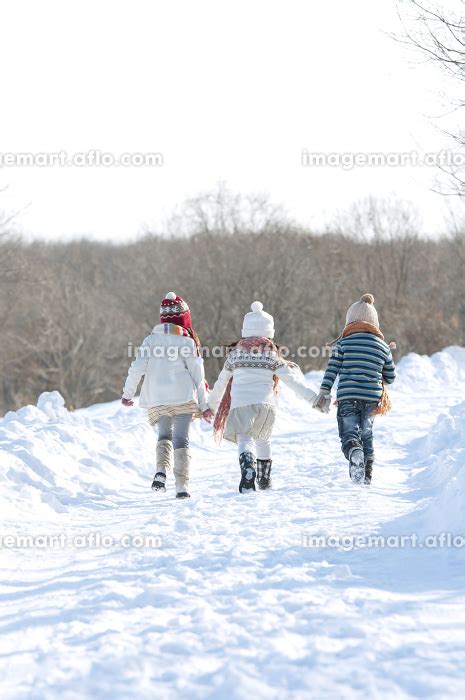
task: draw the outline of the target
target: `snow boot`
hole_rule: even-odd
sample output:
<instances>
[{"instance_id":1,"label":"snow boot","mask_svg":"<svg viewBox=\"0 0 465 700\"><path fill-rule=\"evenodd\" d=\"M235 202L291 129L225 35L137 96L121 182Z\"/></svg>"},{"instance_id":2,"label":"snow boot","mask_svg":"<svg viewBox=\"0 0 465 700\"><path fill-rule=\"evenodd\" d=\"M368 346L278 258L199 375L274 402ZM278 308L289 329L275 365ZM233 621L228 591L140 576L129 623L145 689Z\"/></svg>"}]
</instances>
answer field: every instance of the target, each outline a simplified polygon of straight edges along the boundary
<instances>
[{"instance_id":1,"label":"snow boot","mask_svg":"<svg viewBox=\"0 0 465 700\"><path fill-rule=\"evenodd\" d=\"M256 460L254 456L251 452L244 452L240 454L239 459L241 471L241 480L239 486L239 492L242 493L248 490L255 490L256 468Z\"/></svg>"},{"instance_id":2,"label":"snow boot","mask_svg":"<svg viewBox=\"0 0 465 700\"><path fill-rule=\"evenodd\" d=\"M371 484L372 478L372 473L374 461L372 458L368 458L365 463L365 481L364 483L368 485Z\"/></svg>"},{"instance_id":3,"label":"snow boot","mask_svg":"<svg viewBox=\"0 0 465 700\"><path fill-rule=\"evenodd\" d=\"M264 490L271 487L271 473L272 461L271 459L265 460L257 459L257 483L260 490Z\"/></svg>"},{"instance_id":4,"label":"snow boot","mask_svg":"<svg viewBox=\"0 0 465 700\"><path fill-rule=\"evenodd\" d=\"M166 473L162 472L156 472L151 486L152 490L165 492L166 490Z\"/></svg>"},{"instance_id":5,"label":"snow boot","mask_svg":"<svg viewBox=\"0 0 465 700\"><path fill-rule=\"evenodd\" d=\"M186 498L190 498L190 495L188 491L190 471L191 454L188 448L179 448L174 450L174 469L176 492L176 498L181 499Z\"/></svg>"},{"instance_id":6,"label":"snow boot","mask_svg":"<svg viewBox=\"0 0 465 700\"><path fill-rule=\"evenodd\" d=\"M152 489L155 490L166 491L165 485L166 483L166 472L172 468L172 456L173 450L172 441L164 439L166 440L159 440L157 444L156 451L157 472L152 483Z\"/></svg>"},{"instance_id":7,"label":"snow boot","mask_svg":"<svg viewBox=\"0 0 465 700\"><path fill-rule=\"evenodd\" d=\"M365 467L363 450L359 447L352 447L349 452L349 469L350 477L353 483L358 484L363 483L365 476Z\"/></svg>"}]
</instances>

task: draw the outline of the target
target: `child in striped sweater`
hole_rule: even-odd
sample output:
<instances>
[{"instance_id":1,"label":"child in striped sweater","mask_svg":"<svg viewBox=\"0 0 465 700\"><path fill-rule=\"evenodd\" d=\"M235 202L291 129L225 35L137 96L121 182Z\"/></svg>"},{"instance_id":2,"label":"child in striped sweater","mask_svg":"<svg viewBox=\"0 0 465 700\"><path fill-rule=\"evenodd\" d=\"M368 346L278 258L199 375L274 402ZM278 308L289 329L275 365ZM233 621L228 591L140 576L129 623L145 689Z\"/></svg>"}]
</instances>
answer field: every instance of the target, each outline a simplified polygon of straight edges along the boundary
<instances>
[{"instance_id":1,"label":"child in striped sweater","mask_svg":"<svg viewBox=\"0 0 465 700\"><path fill-rule=\"evenodd\" d=\"M375 415L388 412L390 405L385 386L395 381L395 368L390 347L385 341L379 327L378 317L372 294L366 294L349 308L346 317L346 327L334 347L321 386L315 406L322 406L329 401L330 393L337 376L339 376L337 395L338 408L337 415L339 433L343 453L349 462L350 477L354 483L371 483L374 459L373 436L373 424Z\"/></svg>"}]
</instances>

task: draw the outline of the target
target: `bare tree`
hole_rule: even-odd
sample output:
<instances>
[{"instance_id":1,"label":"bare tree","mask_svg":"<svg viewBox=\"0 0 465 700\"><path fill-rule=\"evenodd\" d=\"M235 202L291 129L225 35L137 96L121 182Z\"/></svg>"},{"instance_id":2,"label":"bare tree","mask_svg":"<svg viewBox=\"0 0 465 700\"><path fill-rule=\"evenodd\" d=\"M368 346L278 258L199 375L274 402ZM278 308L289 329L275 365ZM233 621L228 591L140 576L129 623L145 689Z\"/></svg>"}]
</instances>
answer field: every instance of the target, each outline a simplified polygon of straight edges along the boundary
<instances>
[{"instance_id":1,"label":"bare tree","mask_svg":"<svg viewBox=\"0 0 465 700\"><path fill-rule=\"evenodd\" d=\"M443 74L450 89L445 96L453 115L460 114L465 106L464 88L465 84L465 8L463 0L450 0L439 2L432 0L407 0L397 3L398 13L403 29L403 34L394 38L410 46L429 63L435 64ZM446 165L438 164L438 168L446 175L452 186L447 188L440 185L442 194L465 195L465 169L459 164L464 160L452 159L452 163ZM441 131L452 140L458 153L463 154L465 143L465 131L460 128L449 129L442 127Z\"/></svg>"},{"instance_id":2,"label":"bare tree","mask_svg":"<svg viewBox=\"0 0 465 700\"><path fill-rule=\"evenodd\" d=\"M185 201L173 214L167 223L167 230L172 235L218 234L255 233L259 231L268 230L273 226L285 224L289 226L289 219L282 207L271 202L267 194L261 193L246 195L232 192L224 182L219 182L215 190L202 193Z\"/></svg>"}]
</instances>

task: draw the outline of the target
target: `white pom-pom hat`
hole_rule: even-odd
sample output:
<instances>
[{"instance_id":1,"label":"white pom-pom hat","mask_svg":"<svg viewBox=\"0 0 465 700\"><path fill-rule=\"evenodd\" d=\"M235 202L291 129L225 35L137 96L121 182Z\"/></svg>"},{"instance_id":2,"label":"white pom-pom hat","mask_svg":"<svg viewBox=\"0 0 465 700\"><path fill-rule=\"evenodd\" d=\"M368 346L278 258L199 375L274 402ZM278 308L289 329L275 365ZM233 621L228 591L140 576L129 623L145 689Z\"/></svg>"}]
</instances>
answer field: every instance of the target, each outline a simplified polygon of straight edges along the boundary
<instances>
[{"instance_id":1,"label":"white pom-pom hat","mask_svg":"<svg viewBox=\"0 0 465 700\"><path fill-rule=\"evenodd\" d=\"M254 301L251 306L251 311L244 316L242 331L242 337L245 338L256 336L266 337L272 339L274 336L275 331L274 326L274 320L272 316L263 310L263 304L259 301Z\"/></svg>"}]
</instances>

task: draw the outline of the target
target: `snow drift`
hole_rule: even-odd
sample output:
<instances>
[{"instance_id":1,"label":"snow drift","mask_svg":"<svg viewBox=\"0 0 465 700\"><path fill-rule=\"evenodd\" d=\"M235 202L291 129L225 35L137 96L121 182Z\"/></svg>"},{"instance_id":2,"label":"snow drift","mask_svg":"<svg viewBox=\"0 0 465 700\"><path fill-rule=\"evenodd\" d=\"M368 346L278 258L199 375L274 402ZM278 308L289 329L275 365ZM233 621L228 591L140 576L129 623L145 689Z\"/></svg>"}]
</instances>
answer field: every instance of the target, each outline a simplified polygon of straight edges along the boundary
<instances>
[{"instance_id":1,"label":"snow drift","mask_svg":"<svg viewBox=\"0 0 465 700\"><path fill-rule=\"evenodd\" d=\"M411 453L413 465L413 473L411 478L412 496L418 503L418 507L408 519L411 529L423 536L433 533L448 532L465 536L465 401L451 407L449 414L440 413L434 426L426 436L413 442Z\"/></svg>"},{"instance_id":2,"label":"snow drift","mask_svg":"<svg viewBox=\"0 0 465 700\"><path fill-rule=\"evenodd\" d=\"M150 459L155 449L155 436L145 420L145 413L136 409L133 413L124 410L118 403L105 406L104 416L98 407L72 413L65 408L62 396L57 392L46 392L40 396L36 407L28 406L7 414L0 422L0 478L3 482L2 497L2 513L16 517L32 508L44 517L51 517L53 513L63 513L72 505L87 505L91 507L103 507L106 499L140 484L151 470Z\"/></svg>"},{"instance_id":3,"label":"snow drift","mask_svg":"<svg viewBox=\"0 0 465 700\"><path fill-rule=\"evenodd\" d=\"M216 699L329 697L350 700L368 697L419 698L463 697L465 690L465 619L463 615L464 566L460 552L360 548L348 551L327 546L304 547L303 535L352 535L464 531L465 348L449 348L431 357L407 356L399 364L399 380L392 390L393 412L375 423L378 460L371 488L352 486L338 444L334 410L328 417L316 413L283 386L274 441L274 489L247 496L237 494L237 461L233 445L215 446L210 427L197 421L192 430L193 461L192 500L175 502L172 479L166 495L158 497L148 488L153 475L156 437L142 409L125 409L118 401L69 413L57 391L42 394L36 404L5 415L0 422L0 503L3 533L108 534L116 543L109 548L0 549L0 696L6 700L166 698ZM122 548L119 536L156 533L162 544L159 548ZM322 373L309 373L306 381L316 390Z\"/></svg>"}]
</instances>

